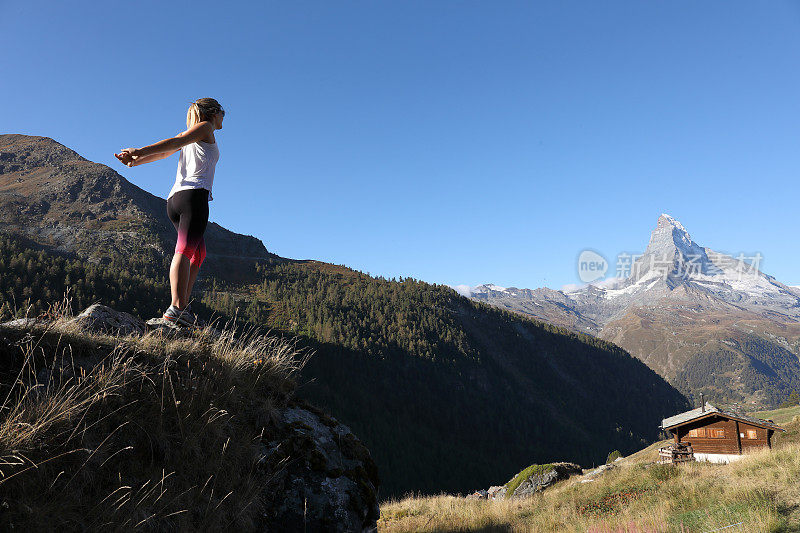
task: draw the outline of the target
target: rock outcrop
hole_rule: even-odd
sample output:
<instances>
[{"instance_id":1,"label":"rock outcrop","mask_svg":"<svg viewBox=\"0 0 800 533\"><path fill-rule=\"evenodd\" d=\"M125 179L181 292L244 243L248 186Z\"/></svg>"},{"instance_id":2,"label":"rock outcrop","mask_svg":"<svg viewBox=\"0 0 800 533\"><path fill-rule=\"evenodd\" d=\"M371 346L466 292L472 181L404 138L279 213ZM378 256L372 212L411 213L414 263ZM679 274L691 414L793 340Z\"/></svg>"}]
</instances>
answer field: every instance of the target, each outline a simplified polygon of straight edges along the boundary
<instances>
[{"instance_id":1,"label":"rock outcrop","mask_svg":"<svg viewBox=\"0 0 800 533\"><path fill-rule=\"evenodd\" d=\"M602 475L612 469L615 468L615 464L610 463L608 464L604 464L586 473L584 477L578 482L583 483L587 483L595 481L597 477Z\"/></svg>"},{"instance_id":2,"label":"rock outcrop","mask_svg":"<svg viewBox=\"0 0 800 533\"><path fill-rule=\"evenodd\" d=\"M140 335L145 332L145 323L140 319L130 314L117 311L101 304L93 304L69 322L80 327L90 331L97 332L120 335L124 335L135 334Z\"/></svg>"},{"instance_id":3,"label":"rock outcrop","mask_svg":"<svg viewBox=\"0 0 800 533\"><path fill-rule=\"evenodd\" d=\"M566 479L573 475L582 473L581 467L574 463L560 462L543 465L532 465L521 472L502 486L493 486L486 490L479 490L467 496L468 499L482 499L497 500L506 498L519 499L528 497L551 486L558 481Z\"/></svg>"},{"instance_id":4,"label":"rock outcrop","mask_svg":"<svg viewBox=\"0 0 800 533\"><path fill-rule=\"evenodd\" d=\"M516 488L510 496L510 498L525 498L550 486L556 482L568 478L572 475L582 473L581 467L577 464L566 462L547 464L542 469L536 470L524 479Z\"/></svg>"},{"instance_id":5,"label":"rock outcrop","mask_svg":"<svg viewBox=\"0 0 800 533\"><path fill-rule=\"evenodd\" d=\"M263 444L259 465L277 473L265 495L271 523L280 523L288 531L300 530L341 532L358 531L376 531L379 516L378 493L379 480L377 468L368 451L345 425L308 404L298 404L282 411L280 436Z\"/></svg>"}]
</instances>

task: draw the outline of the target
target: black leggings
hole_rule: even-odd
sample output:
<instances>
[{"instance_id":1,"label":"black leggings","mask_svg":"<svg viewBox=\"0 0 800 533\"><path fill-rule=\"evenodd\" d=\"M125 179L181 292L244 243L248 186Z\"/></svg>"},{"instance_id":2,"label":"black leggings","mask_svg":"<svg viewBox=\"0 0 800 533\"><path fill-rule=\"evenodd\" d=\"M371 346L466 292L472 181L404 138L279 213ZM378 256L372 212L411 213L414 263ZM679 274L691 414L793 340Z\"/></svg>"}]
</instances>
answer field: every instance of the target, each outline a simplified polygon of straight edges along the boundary
<instances>
[{"instance_id":1,"label":"black leggings","mask_svg":"<svg viewBox=\"0 0 800 533\"><path fill-rule=\"evenodd\" d=\"M204 260L206 253L203 235L208 222L209 211L208 200L209 192L206 188L181 190L175 193L167 200L167 213L178 233L175 254L180 253L190 258L190 263L199 266Z\"/></svg>"}]
</instances>

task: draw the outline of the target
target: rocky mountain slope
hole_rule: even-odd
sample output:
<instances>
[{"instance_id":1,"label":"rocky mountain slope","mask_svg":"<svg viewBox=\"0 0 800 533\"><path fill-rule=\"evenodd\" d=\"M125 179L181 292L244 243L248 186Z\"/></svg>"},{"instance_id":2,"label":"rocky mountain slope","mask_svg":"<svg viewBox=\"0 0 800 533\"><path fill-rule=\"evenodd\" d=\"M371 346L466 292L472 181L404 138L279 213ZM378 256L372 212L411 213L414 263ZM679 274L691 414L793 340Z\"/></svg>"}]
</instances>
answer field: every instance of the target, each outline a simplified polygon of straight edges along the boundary
<instances>
[{"instance_id":1,"label":"rocky mountain slope","mask_svg":"<svg viewBox=\"0 0 800 533\"><path fill-rule=\"evenodd\" d=\"M800 293L759 270L757 262L720 253L695 243L681 223L662 213L643 254L634 260L627 278L601 284L591 284L568 291L516 289L485 285L472 289L471 297L577 331L588 333L613 342L642 360L686 394L706 393L716 398L746 402L755 406L774 406L793 389L800 386Z\"/></svg>"},{"instance_id":2,"label":"rocky mountain slope","mask_svg":"<svg viewBox=\"0 0 800 533\"><path fill-rule=\"evenodd\" d=\"M150 263L171 258L174 247L175 231L166 214L166 202L131 183L108 166L88 161L72 150L47 137L3 133L0 137L0 230L14 230L55 251L74 253L94 261L102 261L110 255L125 255L132 262ZM268 252L261 241L253 237L234 233L213 222L208 226L205 236L209 250L203 273L234 282L246 279L252 270L252 259L278 258Z\"/></svg>"}]
</instances>

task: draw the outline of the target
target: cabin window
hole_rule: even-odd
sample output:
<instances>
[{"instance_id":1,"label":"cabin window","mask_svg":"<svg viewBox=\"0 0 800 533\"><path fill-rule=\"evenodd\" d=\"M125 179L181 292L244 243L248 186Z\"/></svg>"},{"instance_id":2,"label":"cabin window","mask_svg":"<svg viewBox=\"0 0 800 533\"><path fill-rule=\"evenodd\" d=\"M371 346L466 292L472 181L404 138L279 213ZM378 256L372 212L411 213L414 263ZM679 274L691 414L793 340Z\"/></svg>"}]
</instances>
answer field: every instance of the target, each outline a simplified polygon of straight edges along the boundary
<instances>
[{"instance_id":1,"label":"cabin window","mask_svg":"<svg viewBox=\"0 0 800 533\"><path fill-rule=\"evenodd\" d=\"M708 431L709 435L707 435L711 438L725 438L724 428L709 428Z\"/></svg>"},{"instance_id":2,"label":"cabin window","mask_svg":"<svg viewBox=\"0 0 800 533\"><path fill-rule=\"evenodd\" d=\"M757 431L755 430L747 430L747 438L750 439L757 439Z\"/></svg>"},{"instance_id":3,"label":"cabin window","mask_svg":"<svg viewBox=\"0 0 800 533\"><path fill-rule=\"evenodd\" d=\"M706 429L704 428L695 428L688 431L688 437L706 437Z\"/></svg>"}]
</instances>

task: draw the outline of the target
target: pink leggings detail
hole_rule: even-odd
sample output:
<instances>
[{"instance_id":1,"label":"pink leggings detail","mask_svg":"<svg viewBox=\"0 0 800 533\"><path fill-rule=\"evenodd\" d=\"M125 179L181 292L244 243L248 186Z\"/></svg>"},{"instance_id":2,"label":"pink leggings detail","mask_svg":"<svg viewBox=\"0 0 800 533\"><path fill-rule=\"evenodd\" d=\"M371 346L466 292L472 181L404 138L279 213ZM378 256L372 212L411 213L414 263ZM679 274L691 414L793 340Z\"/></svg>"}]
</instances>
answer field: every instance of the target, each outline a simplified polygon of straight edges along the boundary
<instances>
[{"instance_id":1,"label":"pink leggings detail","mask_svg":"<svg viewBox=\"0 0 800 533\"><path fill-rule=\"evenodd\" d=\"M204 239L204 234L208 221L209 210L208 205L208 189L189 189L176 192L167 200L167 212L168 216L175 226L177 233L177 242L174 251L190 258L190 264L200 266L206 255L206 249Z\"/></svg>"},{"instance_id":2,"label":"pink leggings detail","mask_svg":"<svg viewBox=\"0 0 800 533\"><path fill-rule=\"evenodd\" d=\"M179 234L178 242L176 243L175 252L187 256L190 260L190 264L200 266L202 263L206 256L206 251L204 237L202 237L197 245L193 248L186 243L185 237L182 243L181 235Z\"/></svg>"}]
</instances>

